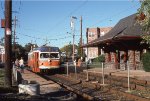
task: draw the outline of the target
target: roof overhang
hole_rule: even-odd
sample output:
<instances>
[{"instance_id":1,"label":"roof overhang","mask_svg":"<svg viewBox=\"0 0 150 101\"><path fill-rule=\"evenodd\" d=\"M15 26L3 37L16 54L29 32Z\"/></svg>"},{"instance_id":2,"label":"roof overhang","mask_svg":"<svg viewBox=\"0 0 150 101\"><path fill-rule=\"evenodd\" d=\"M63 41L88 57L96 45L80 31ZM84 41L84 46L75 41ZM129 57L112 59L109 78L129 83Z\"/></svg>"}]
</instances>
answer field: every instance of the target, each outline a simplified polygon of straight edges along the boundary
<instances>
[{"instance_id":1,"label":"roof overhang","mask_svg":"<svg viewBox=\"0 0 150 101\"><path fill-rule=\"evenodd\" d=\"M114 43L123 41L134 40L142 40L141 36L122 36L120 37L114 37L108 38L104 40L100 40L94 41L84 45L81 46L84 47L97 47L100 46L98 47L102 46L102 47L108 44L109 43Z\"/></svg>"}]
</instances>

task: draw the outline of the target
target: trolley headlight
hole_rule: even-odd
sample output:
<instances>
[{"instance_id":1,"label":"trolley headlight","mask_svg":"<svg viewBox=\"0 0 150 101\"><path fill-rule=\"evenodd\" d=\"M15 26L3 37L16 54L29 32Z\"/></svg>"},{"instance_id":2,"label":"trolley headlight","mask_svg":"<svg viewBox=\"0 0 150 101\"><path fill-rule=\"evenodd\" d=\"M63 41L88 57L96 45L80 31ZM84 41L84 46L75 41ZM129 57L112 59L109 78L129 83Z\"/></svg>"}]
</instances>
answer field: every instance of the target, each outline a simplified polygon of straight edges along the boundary
<instances>
[{"instance_id":1,"label":"trolley headlight","mask_svg":"<svg viewBox=\"0 0 150 101\"><path fill-rule=\"evenodd\" d=\"M51 62L51 59L48 59L48 62Z\"/></svg>"}]
</instances>

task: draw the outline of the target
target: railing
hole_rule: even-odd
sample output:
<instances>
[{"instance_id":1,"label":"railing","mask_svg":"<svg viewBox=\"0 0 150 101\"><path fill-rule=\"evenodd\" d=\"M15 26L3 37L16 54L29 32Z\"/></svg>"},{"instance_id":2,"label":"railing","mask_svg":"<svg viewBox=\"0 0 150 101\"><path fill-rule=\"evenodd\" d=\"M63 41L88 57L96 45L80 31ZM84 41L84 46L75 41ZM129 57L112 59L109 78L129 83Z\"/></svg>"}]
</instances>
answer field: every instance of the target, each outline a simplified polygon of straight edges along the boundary
<instances>
[{"instance_id":1,"label":"railing","mask_svg":"<svg viewBox=\"0 0 150 101\"><path fill-rule=\"evenodd\" d=\"M81 64L81 68L83 68L82 64L83 66L83 63L86 68L85 72L86 71L87 78L86 76L86 81L89 81L89 73L94 71L87 70L90 68L88 67L97 68L101 68L101 72L96 72L99 73L100 73L102 78L101 86L102 85L108 85L106 84L105 83L105 75L106 71L103 71L108 68L108 70L111 69L121 69L118 71L127 70L127 74L126 76L128 79L128 85L127 92L130 92L130 69L135 69L135 68L139 70L141 70L143 66L142 63L143 62L133 63L129 61L125 62L127 63L111 63L113 62L105 63L97 63L87 64L86 62L82 62ZM78 79L77 76L77 66L76 64L78 63L73 63L74 65L74 71L76 78L77 79ZM69 74L69 64L67 61L67 77Z\"/></svg>"}]
</instances>

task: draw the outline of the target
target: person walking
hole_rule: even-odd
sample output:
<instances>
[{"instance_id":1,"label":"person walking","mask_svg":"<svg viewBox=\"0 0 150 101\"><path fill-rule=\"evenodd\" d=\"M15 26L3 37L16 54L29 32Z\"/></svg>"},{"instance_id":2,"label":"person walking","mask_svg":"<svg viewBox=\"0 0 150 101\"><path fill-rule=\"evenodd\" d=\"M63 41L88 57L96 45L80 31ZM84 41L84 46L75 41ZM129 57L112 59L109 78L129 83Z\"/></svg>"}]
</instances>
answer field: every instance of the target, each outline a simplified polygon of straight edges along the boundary
<instances>
[{"instance_id":1,"label":"person walking","mask_svg":"<svg viewBox=\"0 0 150 101\"><path fill-rule=\"evenodd\" d=\"M24 73L24 61L22 57L21 58L19 61L20 69L21 69L21 73Z\"/></svg>"},{"instance_id":2,"label":"person walking","mask_svg":"<svg viewBox=\"0 0 150 101\"><path fill-rule=\"evenodd\" d=\"M15 66L18 67L19 67L19 60L17 58L15 61Z\"/></svg>"}]
</instances>

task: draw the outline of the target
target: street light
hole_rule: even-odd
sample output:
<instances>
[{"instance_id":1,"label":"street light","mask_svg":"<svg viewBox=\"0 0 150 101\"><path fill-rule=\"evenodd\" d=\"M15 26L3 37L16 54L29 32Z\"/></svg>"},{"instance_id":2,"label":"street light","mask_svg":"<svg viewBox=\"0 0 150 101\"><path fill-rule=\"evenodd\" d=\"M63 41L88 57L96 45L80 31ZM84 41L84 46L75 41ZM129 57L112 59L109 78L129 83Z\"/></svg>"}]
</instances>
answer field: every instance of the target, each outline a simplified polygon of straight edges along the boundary
<instances>
[{"instance_id":1,"label":"street light","mask_svg":"<svg viewBox=\"0 0 150 101\"><path fill-rule=\"evenodd\" d=\"M74 45L75 35L75 26L74 19L77 19L77 17L71 16L71 27L73 38L73 53L72 51L73 54L72 59L74 62L74 53L75 49Z\"/></svg>"}]
</instances>

